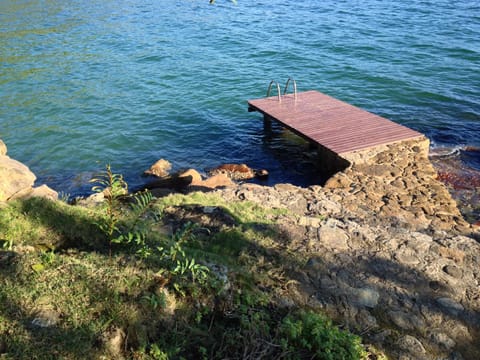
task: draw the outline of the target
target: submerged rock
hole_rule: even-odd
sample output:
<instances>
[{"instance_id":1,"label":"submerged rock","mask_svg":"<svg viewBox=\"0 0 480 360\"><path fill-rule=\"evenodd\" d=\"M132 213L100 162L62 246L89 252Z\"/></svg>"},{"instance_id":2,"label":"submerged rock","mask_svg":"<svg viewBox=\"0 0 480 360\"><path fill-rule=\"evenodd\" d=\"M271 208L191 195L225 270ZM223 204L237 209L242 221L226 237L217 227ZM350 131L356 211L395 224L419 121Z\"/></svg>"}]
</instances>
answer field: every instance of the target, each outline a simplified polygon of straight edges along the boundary
<instances>
[{"instance_id":1,"label":"submerged rock","mask_svg":"<svg viewBox=\"0 0 480 360\"><path fill-rule=\"evenodd\" d=\"M190 181L190 185L196 185L202 182L202 177L200 173L194 169L188 169L188 170L178 173L178 177L181 178L187 179Z\"/></svg>"},{"instance_id":2,"label":"submerged rock","mask_svg":"<svg viewBox=\"0 0 480 360\"><path fill-rule=\"evenodd\" d=\"M247 180L252 179L256 177L260 177L260 178L268 176L268 171L263 169L259 170L255 170L249 167L245 164L223 164L213 169L208 172L210 176L218 175L219 174L223 174L233 180Z\"/></svg>"},{"instance_id":3,"label":"submerged rock","mask_svg":"<svg viewBox=\"0 0 480 360\"><path fill-rule=\"evenodd\" d=\"M216 188L231 187L235 186L235 184L229 177L224 174L217 174L205 179L203 179L200 173L193 169L188 169L188 170L164 177L149 183L150 184L145 185L144 189L148 189L152 191L152 194L162 196L171 193L170 189L174 189L178 191L211 190Z\"/></svg>"},{"instance_id":4,"label":"submerged rock","mask_svg":"<svg viewBox=\"0 0 480 360\"><path fill-rule=\"evenodd\" d=\"M169 175L169 170L170 170L172 166L170 162L169 161L164 159L160 159L152 165L149 169L144 172L145 175L150 175L158 177L164 177Z\"/></svg>"},{"instance_id":5,"label":"submerged rock","mask_svg":"<svg viewBox=\"0 0 480 360\"><path fill-rule=\"evenodd\" d=\"M235 186L235 184L231 179L231 178L224 174L216 174L197 184L194 185L198 186L203 187L211 189L222 187L231 187Z\"/></svg>"}]
</instances>

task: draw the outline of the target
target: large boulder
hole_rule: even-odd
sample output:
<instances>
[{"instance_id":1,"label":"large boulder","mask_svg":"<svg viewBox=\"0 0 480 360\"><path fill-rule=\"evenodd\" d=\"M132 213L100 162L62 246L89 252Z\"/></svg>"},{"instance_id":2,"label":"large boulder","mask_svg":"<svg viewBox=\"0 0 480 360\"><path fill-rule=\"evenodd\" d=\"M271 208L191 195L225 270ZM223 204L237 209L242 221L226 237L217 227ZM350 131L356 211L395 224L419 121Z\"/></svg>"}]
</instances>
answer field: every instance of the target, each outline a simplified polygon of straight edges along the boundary
<instances>
[{"instance_id":1,"label":"large boulder","mask_svg":"<svg viewBox=\"0 0 480 360\"><path fill-rule=\"evenodd\" d=\"M32 188L36 177L27 166L5 155L0 155L0 201L5 201L9 199L17 193Z\"/></svg>"},{"instance_id":2,"label":"large boulder","mask_svg":"<svg viewBox=\"0 0 480 360\"><path fill-rule=\"evenodd\" d=\"M33 185L36 179L35 175L27 166L16 160L10 158L7 154L7 147L4 142L0 138L0 201L5 201L23 198L22 199L34 197L41 197L53 200L58 199L58 193L45 185L34 188Z\"/></svg>"}]
</instances>

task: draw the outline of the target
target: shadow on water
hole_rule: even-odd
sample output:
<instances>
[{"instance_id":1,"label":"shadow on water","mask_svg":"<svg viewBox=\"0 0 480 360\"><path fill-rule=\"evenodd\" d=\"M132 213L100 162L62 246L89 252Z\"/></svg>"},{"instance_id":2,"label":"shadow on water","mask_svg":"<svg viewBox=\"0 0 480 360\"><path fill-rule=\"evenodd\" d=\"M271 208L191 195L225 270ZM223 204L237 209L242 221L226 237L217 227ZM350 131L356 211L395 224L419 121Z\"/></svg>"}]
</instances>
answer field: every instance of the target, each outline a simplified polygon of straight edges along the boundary
<instances>
[{"instance_id":1,"label":"shadow on water","mask_svg":"<svg viewBox=\"0 0 480 360\"><path fill-rule=\"evenodd\" d=\"M254 182L267 185L274 185L277 183L290 183L297 186L306 187L313 185L323 185L332 175L346 167L348 163L329 151L316 144L310 142L297 135L273 121L263 120L263 127L257 130L255 137L264 157L268 160L260 164L269 171L269 178L265 181L254 180Z\"/></svg>"},{"instance_id":2,"label":"shadow on water","mask_svg":"<svg viewBox=\"0 0 480 360\"><path fill-rule=\"evenodd\" d=\"M358 258L347 252L313 254L299 248L299 244L311 241L304 232L290 232L277 225L259 221L243 222L226 208L218 207L205 212L203 205L183 205L174 207L164 215L163 221L171 225L173 230L179 229L187 222L195 222L200 230L195 243L188 244L195 253L197 261L209 263L213 260L229 265L228 257L236 262L228 276L231 285L230 292L219 297L197 326L203 330L196 333L177 315L158 318L151 314L145 318L139 317L134 327L143 326L147 329L149 342L160 342L167 332L176 328L182 336L193 340L179 353L188 358L199 358L198 345L207 348L212 358L223 355L247 354L253 357L260 348L272 358L281 354L274 332L278 325L272 327L271 332L263 333L259 329L239 330L239 309L226 301L241 285L236 282L247 272L256 279L255 286L269 294L269 312L274 320L291 311L290 305L282 304L270 290L281 287L286 297L294 288L303 300L296 300L304 305L336 310L336 320L348 328L348 315L370 311L382 326L417 337L426 336L420 331L398 329L385 314L393 305L397 307L399 301L417 308L427 306L433 317L439 316L447 321L454 320L469 328L473 339L458 337L456 349L469 359L480 358L479 343L474 341L480 333L480 313L467 307L457 315L437 304L435 300L447 290L433 285L435 280L415 269L381 257L373 256ZM73 319L61 318L59 325L49 328L31 327L33 311L25 307L23 301L10 294L0 293L3 306L2 315L7 321L18 324L27 336L8 341L0 332L0 340L4 341L7 352L22 360L32 354L22 349L36 349L38 358L53 356L85 358L97 349L100 333L88 324L73 325ZM92 220L66 213L48 201L31 200L24 203L23 214L58 233L66 248L77 248L106 253L100 241L92 244ZM93 277L87 280L86 298L126 302L141 313L140 295L149 293L149 288L138 289L135 296L121 295L104 281ZM345 284L350 284L347 288L372 288L380 293L378 305L372 310L355 302L355 293L345 293ZM21 281L26 269L13 262L2 270L2 281ZM125 314L117 314L113 319L107 308L101 308L98 316L110 318L111 326L126 327L131 319ZM374 341L377 329L358 329L350 322L350 330L361 334L368 341ZM238 341L227 345L223 340L232 329L238 331ZM115 248L115 255L131 255L126 248ZM139 265L155 270L156 262L147 261ZM128 334L124 349L136 346ZM218 250L218 256L211 257L213 247ZM387 347L396 345L393 337L391 342L385 342ZM253 232L256 239L246 236L246 232ZM79 234L89 234L84 239ZM83 276L72 272L72 276Z\"/></svg>"}]
</instances>

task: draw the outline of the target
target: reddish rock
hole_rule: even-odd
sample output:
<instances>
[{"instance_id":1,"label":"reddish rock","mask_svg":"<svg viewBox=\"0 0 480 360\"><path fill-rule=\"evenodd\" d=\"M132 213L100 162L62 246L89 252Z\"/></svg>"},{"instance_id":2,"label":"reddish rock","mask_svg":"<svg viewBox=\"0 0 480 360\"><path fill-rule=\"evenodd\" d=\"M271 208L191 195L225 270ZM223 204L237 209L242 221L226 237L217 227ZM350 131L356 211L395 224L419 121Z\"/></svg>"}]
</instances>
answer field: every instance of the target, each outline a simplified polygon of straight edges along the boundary
<instances>
[{"instance_id":1,"label":"reddish rock","mask_svg":"<svg viewBox=\"0 0 480 360\"><path fill-rule=\"evenodd\" d=\"M251 179L255 177L264 177L268 176L268 171L263 169L261 170L255 170L249 167L245 164L223 164L209 171L209 175L223 174L234 180L246 180Z\"/></svg>"},{"instance_id":2,"label":"reddish rock","mask_svg":"<svg viewBox=\"0 0 480 360\"><path fill-rule=\"evenodd\" d=\"M469 189L473 189L480 186L480 174L464 173L459 173L439 171L438 174L438 180L442 181L442 182L451 186L456 190Z\"/></svg>"},{"instance_id":3,"label":"reddish rock","mask_svg":"<svg viewBox=\"0 0 480 360\"><path fill-rule=\"evenodd\" d=\"M216 174L205 180L200 182L200 183L195 184L195 186L199 186L207 188L212 188L210 189L221 187L230 187L235 186L235 183L225 174Z\"/></svg>"},{"instance_id":4,"label":"reddish rock","mask_svg":"<svg viewBox=\"0 0 480 360\"><path fill-rule=\"evenodd\" d=\"M190 185L197 185L201 183L202 181L202 177L199 172L194 169L188 169L188 170L181 172L178 175L179 178L188 178L190 182Z\"/></svg>"},{"instance_id":5,"label":"reddish rock","mask_svg":"<svg viewBox=\"0 0 480 360\"><path fill-rule=\"evenodd\" d=\"M466 146L464 150L468 152L480 152L480 147L474 146Z\"/></svg>"}]
</instances>

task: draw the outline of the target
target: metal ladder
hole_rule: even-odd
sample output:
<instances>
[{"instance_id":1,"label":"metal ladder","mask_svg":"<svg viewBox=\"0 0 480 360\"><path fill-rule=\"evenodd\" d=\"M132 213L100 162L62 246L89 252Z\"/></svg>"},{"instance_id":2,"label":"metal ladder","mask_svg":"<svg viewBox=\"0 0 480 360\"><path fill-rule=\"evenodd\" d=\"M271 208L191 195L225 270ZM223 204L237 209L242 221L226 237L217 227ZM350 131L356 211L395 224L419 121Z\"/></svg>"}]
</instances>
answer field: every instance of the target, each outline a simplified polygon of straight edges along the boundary
<instances>
[{"instance_id":1,"label":"metal ladder","mask_svg":"<svg viewBox=\"0 0 480 360\"><path fill-rule=\"evenodd\" d=\"M296 101L297 97L297 87L296 82L293 78L289 77L286 83L283 93L283 95L286 95L290 81L292 81L294 93L294 98ZM278 101L281 102L281 98L280 87L278 83L276 81L272 80L269 85L268 88L266 97L269 97L272 87L272 85L276 84L277 91Z\"/></svg>"}]
</instances>

